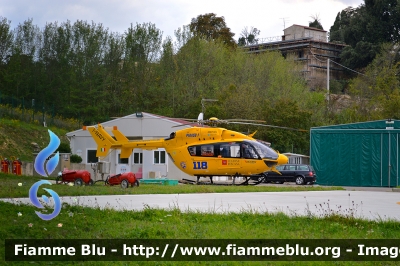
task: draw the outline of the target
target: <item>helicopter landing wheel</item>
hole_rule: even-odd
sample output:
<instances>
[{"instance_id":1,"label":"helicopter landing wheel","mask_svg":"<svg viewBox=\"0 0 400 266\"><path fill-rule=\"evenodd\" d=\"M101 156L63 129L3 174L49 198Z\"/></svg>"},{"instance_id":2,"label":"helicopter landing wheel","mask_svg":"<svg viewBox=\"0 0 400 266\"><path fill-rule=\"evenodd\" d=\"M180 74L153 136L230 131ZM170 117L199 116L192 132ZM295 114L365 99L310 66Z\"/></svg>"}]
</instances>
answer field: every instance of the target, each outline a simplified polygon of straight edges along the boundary
<instances>
[{"instance_id":1,"label":"helicopter landing wheel","mask_svg":"<svg viewBox=\"0 0 400 266\"><path fill-rule=\"evenodd\" d=\"M245 179L245 181L239 184L242 185L249 185L249 183L248 183L250 179L249 177L244 177Z\"/></svg>"}]
</instances>

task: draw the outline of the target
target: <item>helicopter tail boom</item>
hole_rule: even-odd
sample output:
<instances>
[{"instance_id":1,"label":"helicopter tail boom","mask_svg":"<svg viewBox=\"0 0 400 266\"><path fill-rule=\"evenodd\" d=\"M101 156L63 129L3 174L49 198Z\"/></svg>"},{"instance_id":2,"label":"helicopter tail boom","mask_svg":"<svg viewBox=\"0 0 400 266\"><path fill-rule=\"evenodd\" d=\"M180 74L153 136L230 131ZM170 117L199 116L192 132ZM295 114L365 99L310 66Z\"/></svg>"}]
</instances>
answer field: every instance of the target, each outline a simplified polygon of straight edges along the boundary
<instances>
[{"instance_id":1,"label":"helicopter tail boom","mask_svg":"<svg viewBox=\"0 0 400 266\"><path fill-rule=\"evenodd\" d=\"M97 127L93 126L84 127L83 130L88 130L90 134L91 134L97 145L97 151L96 156L99 157L103 157L107 155L110 150L116 142L106 131L103 126L99 124Z\"/></svg>"},{"instance_id":2,"label":"helicopter tail boom","mask_svg":"<svg viewBox=\"0 0 400 266\"><path fill-rule=\"evenodd\" d=\"M143 149L148 150L152 150L160 148L164 148L164 139L144 140L137 140L131 141L124 135L118 130L116 126L107 129L111 129L115 139L107 132L105 127L100 124L96 126L88 126L83 128L84 130L88 130L91 135L95 141L97 145L97 150L96 157L105 157L109 153L111 149L120 149L121 151L120 158L129 158L135 148Z\"/></svg>"}]
</instances>

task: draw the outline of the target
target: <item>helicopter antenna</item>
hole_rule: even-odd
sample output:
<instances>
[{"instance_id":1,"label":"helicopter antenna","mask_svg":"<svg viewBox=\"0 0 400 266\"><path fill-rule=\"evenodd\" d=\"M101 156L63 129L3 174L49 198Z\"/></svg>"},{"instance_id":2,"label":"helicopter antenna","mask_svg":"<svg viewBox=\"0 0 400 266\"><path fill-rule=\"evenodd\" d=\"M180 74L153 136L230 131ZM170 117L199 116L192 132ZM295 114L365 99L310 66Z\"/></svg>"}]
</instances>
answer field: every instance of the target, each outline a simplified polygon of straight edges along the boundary
<instances>
[{"instance_id":1,"label":"helicopter antenna","mask_svg":"<svg viewBox=\"0 0 400 266\"><path fill-rule=\"evenodd\" d=\"M197 120L199 124L203 121L204 116L203 113L200 113Z\"/></svg>"}]
</instances>

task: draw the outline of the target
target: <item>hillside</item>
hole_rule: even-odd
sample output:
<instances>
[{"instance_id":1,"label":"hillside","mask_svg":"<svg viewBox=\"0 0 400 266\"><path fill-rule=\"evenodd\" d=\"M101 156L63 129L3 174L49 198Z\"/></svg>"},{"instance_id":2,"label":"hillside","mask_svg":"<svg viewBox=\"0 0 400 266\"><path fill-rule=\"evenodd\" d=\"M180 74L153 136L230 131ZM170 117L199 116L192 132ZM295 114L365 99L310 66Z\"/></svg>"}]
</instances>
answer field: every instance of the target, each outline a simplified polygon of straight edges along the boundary
<instances>
[{"instance_id":1,"label":"hillside","mask_svg":"<svg viewBox=\"0 0 400 266\"><path fill-rule=\"evenodd\" d=\"M44 127L36 124L32 124L12 119L0 118L0 156L7 158L14 156L21 159L23 161L33 161L33 147L31 143L37 143L41 149L45 148L48 144L50 139L49 138L48 129L55 133L60 139L62 143L69 143L65 135L69 131L53 127Z\"/></svg>"}]
</instances>

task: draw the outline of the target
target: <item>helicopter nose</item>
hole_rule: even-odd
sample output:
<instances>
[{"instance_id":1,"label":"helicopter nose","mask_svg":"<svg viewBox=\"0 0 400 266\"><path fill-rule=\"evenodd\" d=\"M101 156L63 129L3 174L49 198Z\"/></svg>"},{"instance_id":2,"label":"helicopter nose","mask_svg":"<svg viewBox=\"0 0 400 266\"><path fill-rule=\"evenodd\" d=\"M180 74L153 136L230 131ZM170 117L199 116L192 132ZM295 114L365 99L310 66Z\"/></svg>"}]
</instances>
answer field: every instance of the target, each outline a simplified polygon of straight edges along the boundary
<instances>
[{"instance_id":1,"label":"helicopter nose","mask_svg":"<svg viewBox=\"0 0 400 266\"><path fill-rule=\"evenodd\" d=\"M286 155L280 154L278 156L278 161L277 159L278 163L276 164L280 165L283 164L287 164L288 162L288 157Z\"/></svg>"}]
</instances>

